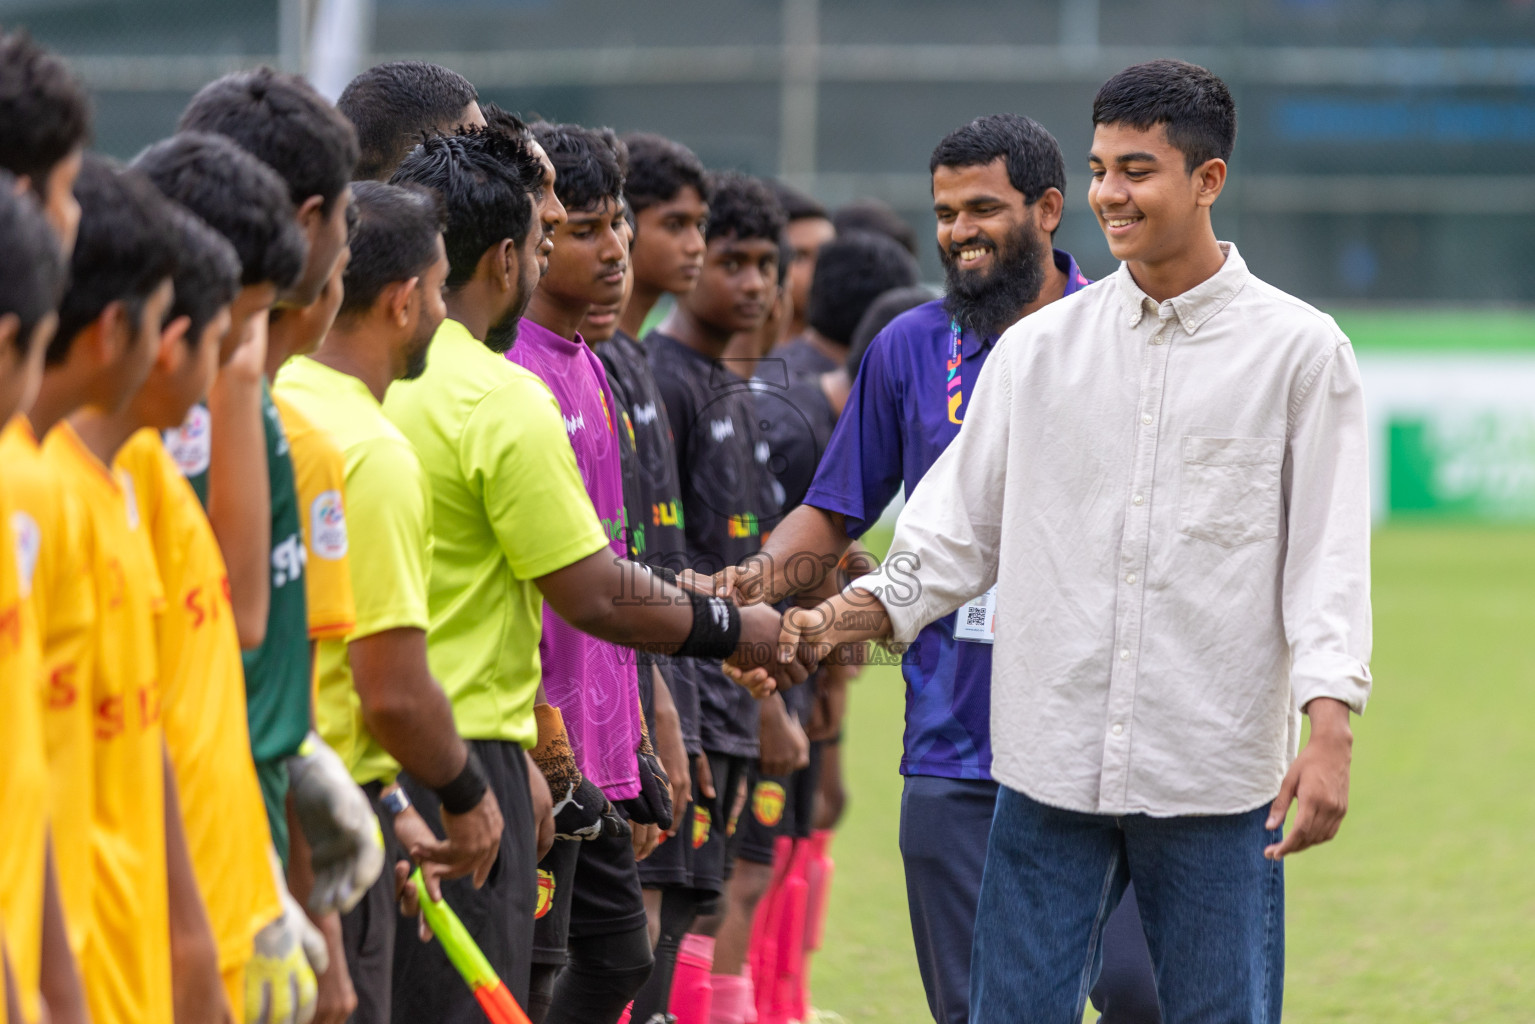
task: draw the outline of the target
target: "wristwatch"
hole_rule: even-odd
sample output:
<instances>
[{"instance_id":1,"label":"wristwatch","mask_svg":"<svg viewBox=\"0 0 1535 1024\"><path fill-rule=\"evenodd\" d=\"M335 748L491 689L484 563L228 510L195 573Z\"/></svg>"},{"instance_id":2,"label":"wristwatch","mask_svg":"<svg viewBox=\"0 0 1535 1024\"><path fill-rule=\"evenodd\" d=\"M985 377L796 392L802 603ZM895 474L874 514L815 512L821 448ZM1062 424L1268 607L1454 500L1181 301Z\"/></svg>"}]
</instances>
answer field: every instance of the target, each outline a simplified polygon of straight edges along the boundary
<instances>
[{"instance_id":1,"label":"wristwatch","mask_svg":"<svg viewBox=\"0 0 1535 1024\"><path fill-rule=\"evenodd\" d=\"M394 787L383 792L380 797L380 805L392 815L398 815L412 805L404 788L396 784Z\"/></svg>"}]
</instances>

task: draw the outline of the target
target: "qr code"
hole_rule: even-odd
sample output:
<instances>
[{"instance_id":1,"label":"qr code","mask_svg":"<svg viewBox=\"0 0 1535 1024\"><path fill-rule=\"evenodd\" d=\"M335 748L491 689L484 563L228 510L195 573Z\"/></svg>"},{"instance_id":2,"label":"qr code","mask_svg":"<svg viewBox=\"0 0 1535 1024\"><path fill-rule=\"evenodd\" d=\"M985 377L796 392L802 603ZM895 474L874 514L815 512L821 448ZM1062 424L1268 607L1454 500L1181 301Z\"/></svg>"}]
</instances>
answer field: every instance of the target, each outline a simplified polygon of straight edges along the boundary
<instances>
[{"instance_id":1,"label":"qr code","mask_svg":"<svg viewBox=\"0 0 1535 1024\"><path fill-rule=\"evenodd\" d=\"M984 607L976 606L971 606L966 609L966 627L984 628L986 619L986 611Z\"/></svg>"}]
</instances>

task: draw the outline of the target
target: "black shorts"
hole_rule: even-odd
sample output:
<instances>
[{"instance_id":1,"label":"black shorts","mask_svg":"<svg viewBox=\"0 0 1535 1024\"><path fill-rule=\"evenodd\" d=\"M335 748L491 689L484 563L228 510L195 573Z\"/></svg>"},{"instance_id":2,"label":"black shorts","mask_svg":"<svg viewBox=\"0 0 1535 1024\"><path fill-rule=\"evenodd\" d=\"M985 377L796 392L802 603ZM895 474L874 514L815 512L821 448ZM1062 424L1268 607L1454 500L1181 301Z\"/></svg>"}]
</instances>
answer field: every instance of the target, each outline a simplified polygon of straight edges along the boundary
<instances>
[{"instance_id":1,"label":"black shorts","mask_svg":"<svg viewBox=\"0 0 1535 1024\"><path fill-rule=\"evenodd\" d=\"M353 910L341 916L343 952L357 999L357 1005L347 1024L390 1024L391 1013L393 957L399 917L395 897L394 862L409 857L395 838L388 813L383 811L377 802L384 785L379 782L371 782L362 787L369 798L380 821L385 844L385 869Z\"/></svg>"},{"instance_id":2,"label":"black shorts","mask_svg":"<svg viewBox=\"0 0 1535 1024\"><path fill-rule=\"evenodd\" d=\"M603 836L593 840L558 840L539 866L540 910L549 909L535 921L534 963L548 965L565 964L568 939L621 933L646 925L646 915L631 838Z\"/></svg>"},{"instance_id":3,"label":"black shorts","mask_svg":"<svg viewBox=\"0 0 1535 1024\"><path fill-rule=\"evenodd\" d=\"M733 838L733 856L754 863L768 865L773 864L775 840L782 835L808 840L813 828L814 800L819 783L821 743L811 743L809 766L786 777L761 776L754 768L752 773L750 794L737 822Z\"/></svg>"},{"instance_id":4,"label":"black shorts","mask_svg":"<svg viewBox=\"0 0 1535 1024\"><path fill-rule=\"evenodd\" d=\"M690 842L692 847L692 887L704 895L719 895L729 874L729 858L730 839L737 794L755 762L754 758L707 751L716 796L711 800L701 800L696 803L691 828Z\"/></svg>"},{"instance_id":5,"label":"black shorts","mask_svg":"<svg viewBox=\"0 0 1535 1024\"><path fill-rule=\"evenodd\" d=\"M515 742L472 740L468 743L482 764L491 790L495 793L505 823L498 857L483 888L474 889L471 877L442 882L442 893L520 1006L527 1005L532 964L533 930L537 886L536 827L531 802L527 764L523 748ZM429 1021L447 1024L484 1024L484 1014L471 991L448 960L439 942L423 944L416 936L415 920L398 920L394 960L392 1018L399 1023ZM403 772L399 780L425 821L441 838L440 803L432 792Z\"/></svg>"}]
</instances>

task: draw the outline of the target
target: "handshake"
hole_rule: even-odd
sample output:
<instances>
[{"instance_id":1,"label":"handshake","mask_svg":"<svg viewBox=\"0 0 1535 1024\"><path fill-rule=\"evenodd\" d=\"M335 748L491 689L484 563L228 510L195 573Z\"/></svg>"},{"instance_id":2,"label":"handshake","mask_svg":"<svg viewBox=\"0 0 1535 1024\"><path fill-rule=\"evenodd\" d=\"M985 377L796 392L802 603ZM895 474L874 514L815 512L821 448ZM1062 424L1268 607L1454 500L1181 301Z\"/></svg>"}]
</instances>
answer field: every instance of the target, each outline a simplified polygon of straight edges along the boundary
<instances>
[{"instance_id":1,"label":"handshake","mask_svg":"<svg viewBox=\"0 0 1535 1024\"><path fill-rule=\"evenodd\" d=\"M836 597L811 607L793 607L781 615L765 603L770 591L760 567L750 565L729 567L710 577L687 570L678 575L678 585L694 592L731 600L739 606L741 627L736 653L724 662L725 673L760 699L803 682L842 640L834 628Z\"/></svg>"}]
</instances>

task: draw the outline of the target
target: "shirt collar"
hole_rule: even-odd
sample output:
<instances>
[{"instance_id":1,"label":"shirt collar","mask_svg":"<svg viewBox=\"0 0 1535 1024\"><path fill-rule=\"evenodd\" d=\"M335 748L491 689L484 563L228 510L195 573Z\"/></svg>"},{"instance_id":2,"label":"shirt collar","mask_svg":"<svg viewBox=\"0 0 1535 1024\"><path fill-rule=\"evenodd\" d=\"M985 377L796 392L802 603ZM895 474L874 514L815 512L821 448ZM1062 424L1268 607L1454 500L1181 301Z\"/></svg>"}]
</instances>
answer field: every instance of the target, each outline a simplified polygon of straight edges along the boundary
<instances>
[{"instance_id":1,"label":"shirt collar","mask_svg":"<svg viewBox=\"0 0 1535 1024\"><path fill-rule=\"evenodd\" d=\"M566 339L530 318L525 316L520 321L519 338L536 338L547 347L560 354L568 357L578 353L584 346L584 342L578 332L575 341ZM510 350L507 355L511 358Z\"/></svg>"},{"instance_id":2,"label":"shirt collar","mask_svg":"<svg viewBox=\"0 0 1535 1024\"><path fill-rule=\"evenodd\" d=\"M1063 297L1071 295L1091 283L1082 272L1074 258L1064 250L1052 249L1054 265L1067 277ZM980 337L973 331L966 331L962 337L961 346L962 358L974 358L981 352L993 346L1000 337L999 332Z\"/></svg>"},{"instance_id":3,"label":"shirt collar","mask_svg":"<svg viewBox=\"0 0 1535 1024\"><path fill-rule=\"evenodd\" d=\"M1126 306L1128 327L1137 327L1149 311L1162 319L1176 318L1185 332L1192 336L1206 322L1223 309L1244 287L1250 275L1234 244L1229 242L1218 242L1226 260L1219 270L1208 279L1191 289L1158 304L1143 292L1133 279L1127 263L1122 263L1115 275L1118 288Z\"/></svg>"}]
</instances>

